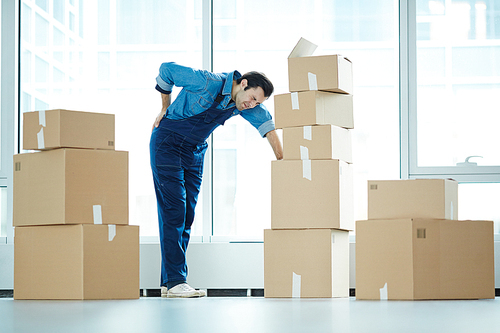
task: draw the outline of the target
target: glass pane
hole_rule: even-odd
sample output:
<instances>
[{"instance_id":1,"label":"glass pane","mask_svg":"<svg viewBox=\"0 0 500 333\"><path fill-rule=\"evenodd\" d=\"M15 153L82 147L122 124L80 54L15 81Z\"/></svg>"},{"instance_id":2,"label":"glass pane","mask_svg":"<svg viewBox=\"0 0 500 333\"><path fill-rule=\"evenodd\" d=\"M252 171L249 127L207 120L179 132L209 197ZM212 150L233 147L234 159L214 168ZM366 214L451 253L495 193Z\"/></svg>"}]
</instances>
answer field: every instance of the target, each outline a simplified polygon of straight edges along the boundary
<instances>
[{"instance_id":1,"label":"glass pane","mask_svg":"<svg viewBox=\"0 0 500 333\"><path fill-rule=\"evenodd\" d=\"M498 201L500 190L500 184L496 183L483 183L479 184L459 184L459 205L458 218L461 220L490 220L494 221L494 233L500 233L500 210L498 205Z\"/></svg>"},{"instance_id":2,"label":"glass pane","mask_svg":"<svg viewBox=\"0 0 500 333\"><path fill-rule=\"evenodd\" d=\"M38 6L46 12L49 12L49 0L35 0L37 6Z\"/></svg>"},{"instance_id":3,"label":"glass pane","mask_svg":"<svg viewBox=\"0 0 500 333\"><path fill-rule=\"evenodd\" d=\"M117 0L117 43L122 44L168 44L173 45L178 42L180 45L185 45L186 38L192 38L191 34L193 25L188 25L194 18L194 13L191 7L191 12L188 16L186 12L190 9L189 2L183 1L135 1Z\"/></svg>"},{"instance_id":4,"label":"glass pane","mask_svg":"<svg viewBox=\"0 0 500 333\"><path fill-rule=\"evenodd\" d=\"M418 0L417 5L417 155L418 166L455 166L464 167L500 165L500 142L496 136L500 115L497 97L500 93L500 12L495 1L480 0L444 1Z\"/></svg>"},{"instance_id":5,"label":"glass pane","mask_svg":"<svg viewBox=\"0 0 500 333\"><path fill-rule=\"evenodd\" d=\"M0 115L0 167L2 164L2 130L1 121L2 117ZM0 37L2 34L2 10L0 7ZM2 91L2 86L0 83L0 106L2 102L2 100L1 95L2 97L1 89ZM0 39L0 54L2 54L2 49L1 36ZM2 67L0 64L0 78L2 74ZM2 223L0 220L0 228L2 227ZM1 229L0 231L0 236L2 236Z\"/></svg>"},{"instance_id":6,"label":"glass pane","mask_svg":"<svg viewBox=\"0 0 500 333\"><path fill-rule=\"evenodd\" d=\"M0 187L0 237L6 237L7 235L8 222L7 215L8 209L7 198L8 192L6 187Z\"/></svg>"},{"instance_id":7,"label":"glass pane","mask_svg":"<svg viewBox=\"0 0 500 333\"><path fill-rule=\"evenodd\" d=\"M63 24L65 23L65 0L53 0L53 15L56 20Z\"/></svg>"},{"instance_id":8,"label":"glass pane","mask_svg":"<svg viewBox=\"0 0 500 333\"><path fill-rule=\"evenodd\" d=\"M49 22L45 19L40 16L41 15L36 14L35 17L35 42L37 47L46 47L48 46L49 34Z\"/></svg>"},{"instance_id":9,"label":"glass pane","mask_svg":"<svg viewBox=\"0 0 500 333\"><path fill-rule=\"evenodd\" d=\"M116 149L129 151L129 170L130 224L140 225L141 236L158 236L156 201L149 161L149 141L152 124L161 107L160 94L154 89L159 67L162 62L173 61L198 68L202 67L201 36L195 28L201 27L201 12L195 13L188 2L171 0L131 1L78 1L77 5L68 8L66 0L51 1L53 17L35 19L34 23L24 22L42 11L34 1L22 1L21 12L21 27L35 25L35 39L26 34L21 43L21 111L27 111L60 108L64 109L111 113L116 114ZM202 235L202 203L200 201L192 235ZM164 28L167 17L169 29ZM113 28L109 22L115 22ZM43 28L40 32L37 25Z\"/></svg>"},{"instance_id":10,"label":"glass pane","mask_svg":"<svg viewBox=\"0 0 500 333\"><path fill-rule=\"evenodd\" d=\"M31 8L24 4L22 5L21 14L22 14L21 21L21 39L29 43L31 42L31 28L32 24L31 13Z\"/></svg>"},{"instance_id":11,"label":"glass pane","mask_svg":"<svg viewBox=\"0 0 500 333\"><path fill-rule=\"evenodd\" d=\"M366 219L367 196L366 183L368 179L399 178L399 101L398 1L390 0L377 1L303 0L283 1L245 0L214 1L214 71L219 72L228 72L236 69L242 73L252 70L264 72L273 82L276 94L288 93L288 76L287 57L301 36L319 45L315 54L341 54L353 61L354 75L354 104L355 128L352 132L355 188L355 219ZM271 183L270 166L275 157L266 139L261 138L256 130L240 117L233 117L214 132L214 216L213 227L215 236L224 236L261 239L264 228L270 228L271 204ZM274 104L272 95L264 104L273 115Z\"/></svg>"}]
</instances>

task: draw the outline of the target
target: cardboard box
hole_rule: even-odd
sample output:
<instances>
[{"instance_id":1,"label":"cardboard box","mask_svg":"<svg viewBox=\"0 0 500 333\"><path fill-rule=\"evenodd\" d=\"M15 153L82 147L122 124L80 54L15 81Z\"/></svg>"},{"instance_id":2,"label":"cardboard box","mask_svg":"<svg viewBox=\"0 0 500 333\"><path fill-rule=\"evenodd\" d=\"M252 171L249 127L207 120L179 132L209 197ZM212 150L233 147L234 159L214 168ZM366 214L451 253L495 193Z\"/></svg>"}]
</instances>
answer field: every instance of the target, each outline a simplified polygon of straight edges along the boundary
<instances>
[{"instance_id":1,"label":"cardboard box","mask_svg":"<svg viewBox=\"0 0 500 333\"><path fill-rule=\"evenodd\" d=\"M353 178L352 165L340 160L281 160L272 162L271 177L271 229L290 229L317 228L353 230L354 226L353 191Z\"/></svg>"},{"instance_id":2,"label":"cardboard box","mask_svg":"<svg viewBox=\"0 0 500 333\"><path fill-rule=\"evenodd\" d=\"M378 220L356 221L356 299L367 299L421 300L426 299L478 299L495 297L494 248L493 221L468 221L421 219L396 219L394 220Z\"/></svg>"},{"instance_id":3,"label":"cardboard box","mask_svg":"<svg viewBox=\"0 0 500 333\"><path fill-rule=\"evenodd\" d=\"M86 149L57 149L47 151L14 155L13 202L13 226L60 224L90 224L94 223L113 224L128 224L128 152L124 151L94 150Z\"/></svg>"},{"instance_id":4,"label":"cardboard box","mask_svg":"<svg viewBox=\"0 0 500 333\"><path fill-rule=\"evenodd\" d=\"M353 95L347 95L313 91L307 91L307 92L280 94L274 96L275 114L275 123L276 128L280 128L315 125L333 125L351 129L354 127L353 110Z\"/></svg>"},{"instance_id":5,"label":"cardboard box","mask_svg":"<svg viewBox=\"0 0 500 333\"><path fill-rule=\"evenodd\" d=\"M115 150L115 114L109 114L75 111L56 109L57 110L37 111L23 113L23 149L28 150L44 150L58 148L85 148Z\"/></svg>"},{"instance_id":6,"label":"cardboard box","mask_svg":"<svg viewBox=\"0 0 500 333\"><path fill-rule=\"evenodd\" d=\"M368 219L386 219L409 218L424 218L447 219L456 220L458 215L458 182L450 179L415 179L411 180L396 180L368 181Z\"/></svg>"},{"instance_id":7,"label":"cardboard box","mask_svg":"<svg viewBox=\"0 0 500 333\"><path fill-rule=\"evenodd\" d=\"M62 225L55 226L16 227L14 242L14 299L139 299L139 226L91 225Z\"/></svg>"},{"instance_id":8,"label":"cardboard box","mask_svg":"<svg viewBox=\"0 0 500 333\"><path fill-rule=\"evenodd\" d=\"M330 55L312 56L317 46L306 40L301 38L290 54L288 58L289 92L295 92L313 90L328 91L332 92L352 94L353 90L353 85L352 64L350 60L340 55Z\"/></svg>"},{"instance_id":9,"label":"cardboard box","mask_svg":"<svg viewBox=\"0 0 500 333\"><path fill-rule=\"evenodd\" d=\"M339 159L352 164L352 149L351 134L348 129L330 125L319 125L315 126L292 127L283 129L283 155L285 160L310 159L314 160L319 159Z\"/></svg>"},{"instance_id":10,"label":"cardboard box","mask_svg":"<svg viewBox=\"0 0 500 333\"><path fill-rule=\"evenodd\" d=\"M269 230L264 230L264 292L266 297L349 297L349 231L325 229L281 230Z\"/></svg>"}]
</instances>

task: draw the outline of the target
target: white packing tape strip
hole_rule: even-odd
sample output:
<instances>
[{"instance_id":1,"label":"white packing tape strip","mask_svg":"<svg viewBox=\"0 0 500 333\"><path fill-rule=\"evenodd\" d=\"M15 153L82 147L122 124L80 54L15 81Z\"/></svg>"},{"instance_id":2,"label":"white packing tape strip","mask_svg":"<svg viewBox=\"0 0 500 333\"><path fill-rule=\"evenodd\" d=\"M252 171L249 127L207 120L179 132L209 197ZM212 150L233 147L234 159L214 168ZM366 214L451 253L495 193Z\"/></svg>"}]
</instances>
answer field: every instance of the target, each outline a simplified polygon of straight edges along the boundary
<instances>
[{"instance_id":1,"label":"white packing tape strip","mask_svg":"<svg viewBox=\"0 0 500 333\"><path fill-rule=\"evenodd\" d=\"M40 131L37 134L38 149L45 149L44 136L44 128L42 127Z\"/></svg>"},{"instance_id":2,"label":"white packing tape strip","mask_svg":"<svg viewBox=\"0 0 500 333\"><path fill-rule=\"evenodd\" d=\"M301 296L301 275L299 275L294 272L292 274L292 298L300 298Z\"/></svg>"},{"instance_id":3,"label":"white packing tape strip","mask_svg":"<svg viewBox=\"0 0 500 333\"><path fill-rule=\"evenodd\" d=\"M303 146L300 146L300 150L301 160L309 160L308 148Z\"/></svg>"},{"instance_id":4,"label":"white packing tape strip","mask_svg":"<svg viewBox=\"0 0 500 333\"><path fill-rule=\"evenodd\" d=\"M102 224L102 209L101 205L93 205L93 220L94 224Z\"/></svg>"},{"instance_id":5,"label":"white packing tape strip","mask_svg":"<svg viewBox=\"0 0 500 333\"><path fill-rule=\"evenodd\" d=\"M312 181L311 161L311 160L307 159L309 160L302 160L303 178L305 178L311 181Z\"/></svg>"},{"instance_id":6,"label":"white packing tape strip","mask_svg":"<svg viewBox=\"0 0 500 333\"><path fill-rule=\"evenodd\" d=\"M291 92L291 96L292 108L294 110L299 110L299 101L298 94L297 92L293 92L292 94Z\"/></svg>"},{"instance_id":7,"label":"white packing tape strip","mask_svg":"<svg viewBox=\"0 0 500 333\"><path fill-rule=\"evenodd\" d=\"M303 135L305 140L312 140L312 126L304 126L303 129Z\"/></svg>"},{"instance_id":8,"label":"white packing tape strip","mask_svg":"<svg viewBox=\"0 0 500 333\"><path fill-rule=\"evenodd\" d=\"M114 237L115 239L116 233L116 225L108 225L108 241L113 241Z\"/></svg>"},{"instance_id":9,"label":"white packing tape strip","mask_svg":"<svg viewBox=\"0 0 500 333\"><path fill-rule=\"evenodd\" d=\"M46 127L46 122L45 111L39 111L39 124L44 127Z\"/></svg>"},{"instance_id":10,"label":"white packing tape strip","mask_svg":"<svg viewBox=\"0 0 500 333\"><path fill-rule=\"evenodd\" d=\"M380 300L388 300L388 295L387 284L386 282L383 288L380 288Z\"/></svg>"},{"instance_id":11,"label":"white packing tape strip","mask_svg":"<svg viewBox=\"0 0 500 333\"><path fill-rule=\"evenodd\" d=\"M308 72L308 78L309 86L309 90L318 90L317 79L316 74L315 74Z\"/></svg>"}]
</instances>

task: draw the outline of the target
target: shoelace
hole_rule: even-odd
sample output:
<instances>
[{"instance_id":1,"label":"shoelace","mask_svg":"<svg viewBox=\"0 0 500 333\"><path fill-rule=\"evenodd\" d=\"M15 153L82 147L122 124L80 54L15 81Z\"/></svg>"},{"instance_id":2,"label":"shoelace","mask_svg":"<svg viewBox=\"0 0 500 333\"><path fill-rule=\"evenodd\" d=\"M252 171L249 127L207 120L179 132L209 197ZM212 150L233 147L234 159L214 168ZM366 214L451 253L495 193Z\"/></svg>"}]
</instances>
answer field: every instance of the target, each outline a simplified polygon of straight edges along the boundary
<instances>
[{"instance_id":1,"label":"shoelace","mask_svg":"<svg viewBox=\"0 0 500 333\"><path fill-rule=\"evenodd\" d=\"M183 291L193 291L194 289L187 284L181 284L180 287L181 287Z\"/></svg>"}]
</instances>

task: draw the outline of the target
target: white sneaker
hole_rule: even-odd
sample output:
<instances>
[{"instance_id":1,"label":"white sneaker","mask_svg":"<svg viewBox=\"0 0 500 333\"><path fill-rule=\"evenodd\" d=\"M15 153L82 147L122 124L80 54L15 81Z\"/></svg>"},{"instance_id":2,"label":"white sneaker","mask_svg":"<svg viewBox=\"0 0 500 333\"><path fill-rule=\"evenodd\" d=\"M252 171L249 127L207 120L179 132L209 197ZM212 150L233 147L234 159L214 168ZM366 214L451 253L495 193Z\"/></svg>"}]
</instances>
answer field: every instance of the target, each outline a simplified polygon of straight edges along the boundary
<instances>
[{"instance_id":1,"label":"white sneaker","mask_svg":"<svg viewBox=\"0 0 500 333\"><path fill-rule=\"evenodd\" d=\"M165 287L161 286L161 297L174 298L191 298L202 297L206 296L206 292L202 290L197 290L193 288L186 283L182 283L182 284L177 285L169 289Z\"/></svg>"}]
</instances>

